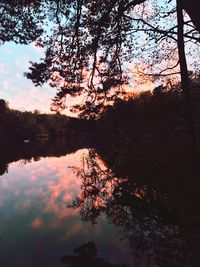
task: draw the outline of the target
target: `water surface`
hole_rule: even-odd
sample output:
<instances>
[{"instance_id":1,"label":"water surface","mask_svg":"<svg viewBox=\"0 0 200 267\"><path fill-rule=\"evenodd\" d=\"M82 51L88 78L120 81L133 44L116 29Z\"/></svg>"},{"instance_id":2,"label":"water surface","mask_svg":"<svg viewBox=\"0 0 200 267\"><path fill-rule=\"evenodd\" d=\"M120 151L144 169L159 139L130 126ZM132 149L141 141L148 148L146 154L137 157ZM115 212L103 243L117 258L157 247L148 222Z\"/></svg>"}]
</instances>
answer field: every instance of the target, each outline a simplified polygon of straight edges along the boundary
<instances>
[{"instance_id":1,"label":"water surface","mask_svg":"<svg viewBox=\"0 0 200 267\"><path fill-rule=\"evenodd\" d=\"M199 195L195 193L197 186L187 186L189 182L183 181L183 176L177 178L178 187L171 187L172 181L156 180L157 189L153 179L145 184L131 178L139 166L131 163L127 170L122 170L124 154L118 153L118 157L112 159L116 172L121 165L121 173L128 173L127 177L116 176L96 150L80 143L64 143L60 141L59 144L46 143L11 146L2 150L0 161L1 166L0 190L0 266L7 267L60 267L72 260L70 267L77 266L120 266L124 264L128 267L173 267L183 266L194 267L198 266L200 237L198 223L199 217L197 207ZM144 170L144 174L148 176L149 172ZM166 189L164 194L162 188ZM182 179L182 184L178 179Z\"/></svg>"},{"instance_id":2,"label":"water surface","mask_svg":"<svg viewBox=\"0 0 200 267\"><path fill-rule=\"evenodd\" d=\"M119 233L119 229L108 223L104 215L98 219L98 224L92 225L90 222L86 223L83 222L78 210L65 207L80 193L81 180L74 174L73 169L69 166L80 166L82 162L82 157L88 153L87 149L81 149L74 153L59 157L48 157L35 160L20 160L9 165L8 172L2 175L0 181L0 256L1 266L10 267L63 266L59 258L67 253L70 254L74 248L90 241L95 242L99 249L98 254L112 263L130 263L129 253L129 249L126 240L122 241Z\"/></svg>"}]
</instances>

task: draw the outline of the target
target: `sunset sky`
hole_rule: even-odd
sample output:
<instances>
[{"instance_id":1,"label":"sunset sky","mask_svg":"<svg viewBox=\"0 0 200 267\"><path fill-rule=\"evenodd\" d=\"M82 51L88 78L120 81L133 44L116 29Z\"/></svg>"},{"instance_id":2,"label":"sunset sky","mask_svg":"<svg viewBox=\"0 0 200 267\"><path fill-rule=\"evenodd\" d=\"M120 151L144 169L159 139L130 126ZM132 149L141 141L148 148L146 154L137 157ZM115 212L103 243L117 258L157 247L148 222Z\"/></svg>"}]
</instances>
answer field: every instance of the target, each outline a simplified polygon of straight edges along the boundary
<instances>
[{"instance_id":1,"label":"sunset sky","mask_svg":"<svg viewBox=\"0 0 200 267\"><path fill-rule=\"evenodd\" d=\"M47 86L39 87L35 87L33 83L24 76L24 72L28 70L29 61L38 61L42 55L42 50L34 46L34 44L26 45L17 45L13 43L6 43L0 47L0 98L8 101L11 108L22 110L32 110L37 109L43 112L50 112L50 106L51 100L55 95L55 89L51 88Z\"/></svg>"},{"instance_id":2,"label":"sunset sky","mask_svg":"<svg viewBox=\"0 0 200 267\"><path fill-rule=\"evenodd\" d=\"M29 80L24 76L24 72L27 72L30 65L29 61L38 62L43 56L43 49L36 47L33 43L29 45L17 45L11 42L0 45L0 99L4 99L9 102L9 107L14 109L32 111L36 109L42 112L49 113L50 109L51 99L55 96L56 92L55 88L45 85L42 87L37 87ZM133 90L152 90L155 86L148 76L145 80L139 75L137 65L130 65L129 67L134 78L134 83L130 83L127 89L129 92ZM193 44L188 44L186 47L188 53L187 60L189 69L191 69L191 62L197 69L200 51L198 46ZM69 99L67 103L68 106L72 106L78 99ZM174 65L174 59L170 58L166 63L165 59L163 64L169 63L169 65ZM68 111L62 112L67 115L73 115ZM141 58L137 63L141 63Z\"/></svg>"},{"instance_id":3,"label":"sunset sky","mask_svg":"<svg viewBox=\"0 0 200 267\"><path fill-rule=\"evenodd\" d=\"M0 47L0 99L4 99L9 102L9 107L15 109L22 111L26 110L29 111L33 111L36 109L44 113L51 113L50 108L51 100L56 94L55 88L51 88L50 86L46 85L42 87L37 87L29 80L24 76L24 72L28 71L29 63L31 61L39 61L40 58L43 57L43 49L36 47L33 43L29 45L17 45L13 43L6 43ZM150 78L142 81L137 69L130 66L131 71L135 78L135 82L126 87L128 91L137 90L151 90L154 88L154 84L150 80ZM75 103L75 99L70 99L67 104L71 106ZM65 110L63 113L67 115L73 115L70 112ZM199 54L198 47L195 53ZM198 58L196 56L196 61Z\"/></svg>"},{"instance_id":4,"label":"sunset sky","mask_svg":"<svg viewBox=\"0 0 200 267\"><path fill-rule=\"evenodd\" d=\"M55 88L51 88L50 86L46 85L42 87L37 87L29 80L24 76L24 72L28 71L28 67L30 66L29 62L32 61L34 62L39 60L43 55L43 50L37 47L33 43L29 45L17 45L13 43L6 43L0 47L0 55L1 53L0 62L0 99L4 99L9 102L9 107L15 109L22 111L26 110L29 111L33 111L37 109L43 113L43 112L47 113L51 112L50 109L51 100L56 94ZM145 85L141 84L144 90L152 89L152 84L148 82ZM134 74L136 78L137 82L139 77L134 70ZM73 100L70 100L69 105L75 104ZM68 115L73 115L67 111L63 112ZM127 89L129 91L131 90L130 85ZM137 88L140 89L141 86Z\"/></svg>"}]
</instances>

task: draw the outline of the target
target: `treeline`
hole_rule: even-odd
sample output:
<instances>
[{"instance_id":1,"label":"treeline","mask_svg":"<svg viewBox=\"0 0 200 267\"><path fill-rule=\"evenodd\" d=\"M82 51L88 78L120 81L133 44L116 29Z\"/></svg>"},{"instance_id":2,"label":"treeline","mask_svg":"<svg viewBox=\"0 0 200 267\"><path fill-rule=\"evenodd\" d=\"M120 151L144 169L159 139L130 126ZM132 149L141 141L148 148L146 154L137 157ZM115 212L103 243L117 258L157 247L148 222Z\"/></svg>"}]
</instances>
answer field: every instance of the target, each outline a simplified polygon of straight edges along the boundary
<instances>
[{"instance_id":1,"label":"treeline","mask_svg":"<svg viewBox=\"0 0 200 267\"><path fill-rule=\"evenodd\" d=\"M111 169L115 177L127 179L125 186L119 188L119 195L125 193L132 188L138 187L143 193L143 189L147 190L141 199L148 202L138 205L140 212L142 207L147 208L146 203L151 203L153 198L162 195L164 205L170 204L174 209L178 217L179 223L189 225L200 225L200 216L197 215L200 191L200 181L199 183L200 172L200 80L195 81L191 80L191 96L196 137L197 141L197 159L195 166L190 157L188 131L185 118L184 103L180 86L177 85L169 91L166 85L155 88L152 92L145 92L133 99L126 101L119 100L114 106L108 107L106 111L99 120L97 125L99 130L95 149L102 158L108 168ZM125 195L123 201L129 200ZM132 203L135 209L134 205L138 203ZM131 194L135 191L132 189Z\"/></svg>"},{"instance_id":2,"label":"treeline","mask_svg":"<svg viewBox=\"0 0 200 267\"><path fill-rule=\"evenodd\" d=\"M7 102L0 98L0 135L1 141L5 139L17 140L32 139L42 139L49 138L49 139L63 136L72 135L76 132L80 133L85 131L89 128L88 122L75 118L69 117L65 115L57 114L41 114L36 109L34 112L30 112L26 111L22 112L17 110L10 109Z\"/></svg>"},{"instance_id":3,"label":"treeline","mask_svg":"<svg viewBox=\"0 0 200 267\"><path fill-rule=\"evenodd\" d=\"M128 99L127 101L119 99L113 106L109 106L97 121L74 118L59 114L41 114L37 110L33 112L13 110L9 108L8 103L4 100L0 98L0 136L1 140L5 139L19 139L54 138L58 136L79 138L84 137L94 140L94 146L99 143L106 142L111 142L114 146L117 144L127 142L132 146L136 147L159 146L163 148L164 145L170 147L174 145L179 148L187 145L187 129L184 111L184 102L181 89L179 84L177 84L170 89L168 85L156 87L152 92L148 91L144 92L133 98ZM191 94L195 127L198 146L200 143L200 137L199 133L200 127L200 73L194 77L191 77Z\"/></svg>"},{"instance_id":4,"label":"treeline","mask_svg":"<svg viewBox=\"0 0 200 267\"><path fill-rule=\"evenodd\" d=\"M44 142L31 140L31 141L28 145L23 142L16 142L15 138L13 143L11 140L10 142L0 142L0 151L4 153L0 153L0 175L1 175L8 171L9 163L14 162L21 160L24 164L33 161L38 161L42 157L58 157L73 153L80 149L92 147L89 143L85 142L75 135L75 138L69 138L69 134L66 139L66 135L65 137L59 136L59 138L50 138Z\"/></svg>"},{"instance_id":5,"label":"treeline","mask_svg":"<svg viewBox=\"0 0 200 267\"><path fill-rule=\"evenodd\" d=\"M179 83L169 90L168 86L157 86L151 93L150 91L144 92L134 98L130 98L128 101L118 100L114 105L107 108L107 109L98 121L98 125L100 136L106 136L108 137L107 141L125 142L126 141L131 143L135 146L146 146L151 145L155 147L155 145L162 146L186 146L187 140L187 126L185 118L184 101ZM191 98L193 110L193 114L196 134L197 134L197 141L199 141L200 120L200 79L199 77L191 80Z\"/></svg>"}]
</instances>

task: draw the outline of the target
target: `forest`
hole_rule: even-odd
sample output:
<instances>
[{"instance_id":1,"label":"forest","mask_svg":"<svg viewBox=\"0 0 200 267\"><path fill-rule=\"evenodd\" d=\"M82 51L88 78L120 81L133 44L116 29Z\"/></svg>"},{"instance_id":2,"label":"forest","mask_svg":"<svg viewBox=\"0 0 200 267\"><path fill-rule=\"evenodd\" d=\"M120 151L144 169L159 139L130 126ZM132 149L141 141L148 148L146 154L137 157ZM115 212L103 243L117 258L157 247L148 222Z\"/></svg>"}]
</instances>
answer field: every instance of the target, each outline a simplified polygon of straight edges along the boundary
<instances>
[{"instance_id":1,"label":"forest","mask_svg":"<svg viewBox=\"0 0 200 267\"><path fill-rule=\"evenodd\" d=\"M1 44L12 41L19 44L28 44L34 41L36 46L44 50L44 55L39 62L30 62L29 70L24 75L37 86L41 86L47 83L55 90L55 97L52 102L51 109L55 112L70 108L79 118L90 119L97 119L106 108L121 99L125 99L129 91L133 91L138 82L144 84L149 78L157 86L164 84L171 84L179 82L182 91L185 120L191 147L191 153L195 154L196 146L195 133L191 103L189 73L191 72L198 76L199 68L199 27L200 23L196 7L199 4L195 0L191 3L187 0L157 2L153 1L135 0L126 2L115 0L110 1L108 6L105 1L90 2L79 0L75 1L59 0L50 1L42 0L29 0L25 1L15 0L15 6L9 1L2 1L0 8L1 15ZM74 107L68 107L68 101L69 97L74 98ZM95 13L100 7L100 13ZM77 100L81 97L83 101ZM171 85L167 87L172 89Z\"/></svg>"},{"instance_id":2,"label":"forest","mask_svg":"<svg viewBox=\"0 0 200 267\"><path fill-rule=\"evenodd\" d=\"M200 27L199 4L197 0L165 0L161 1L149 0L74 0L2 0L0 4L0 44L33 45L44 53L38 61L31 60L23 76L43 91L45 85L56 92L50 104L51 114L41 113L37 110L23 112L10 108L6 99L0 99L0 150L5 152L0 154L1 195L0 204L4 209L3 231L9 220L25 222L24 227L31 237L26 245L35 241L36 246L45 251L40 259L28 252L25 261L19 259L20 263L35 261L34 267L43 266L46 259L50 267L66 264L70 267L100 266L183 267L199 267L200 251L200 215L199 210L200 182ZM117 260L124 239L127 246L123 247L122 252L129 265ZM64 111L71 111L75 117L63 115ZM55 255L60 261L50 261ZM6 257L2 256L3 263L8 262ZM16 263L3 265L15 267ZM11 230L15 234L15 227L11 226ZM112 247L118 252L112 253Z\"/></svg>"},{"instance_id":3,"label":"forest","mask_svg":"<svg viewBox=\"0 0 200 267\"><path fill-rule=\"evenodd\" d=\"M83 133L91 127L89 122L85 120L66 116L58 113L56 114L47 114L41 113L37 110L32 111L24 111L24 112L9 108L9 104L3 99L0 99L0 125L1 123L0 133L1 143L5 142L10 141L18 143L24 142L24 140L28 140L32 141L53 139L65 137L69 136L73 136L77 132L78 134L81 130Z\"/></svg>"}]
</instances>

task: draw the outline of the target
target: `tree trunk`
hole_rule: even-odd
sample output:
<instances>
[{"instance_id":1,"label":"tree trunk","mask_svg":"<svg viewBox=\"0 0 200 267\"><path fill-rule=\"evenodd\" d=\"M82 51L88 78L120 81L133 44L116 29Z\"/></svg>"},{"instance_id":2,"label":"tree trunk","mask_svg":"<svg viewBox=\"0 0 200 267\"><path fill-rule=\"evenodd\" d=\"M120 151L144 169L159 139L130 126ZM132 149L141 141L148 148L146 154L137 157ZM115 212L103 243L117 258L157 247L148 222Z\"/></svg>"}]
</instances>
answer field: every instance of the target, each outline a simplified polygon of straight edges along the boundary
<instances>
[{"instance_id":1,"label":"tree trunk","mask_svg":"<svg viewBox=\"0 0 200 267\"><path fill-rule=\"evenodd\" d=\"M200 5L199 7L200 1L198 0L181 0L183 8L187 13L190 17L196 29L200 32Z\"/></svg>"},{"instance_id":2,"label":"tree trunk","mask_svg":"<svg viewBox=\"0 0 200 267\"><path fill-rule=\"evenodd\" d=\"M177 12L178 32L178 50L180 65L181 81L181 85L183 93L184 102L185 110L186 121L188 128L190 146L191 154L192 159L195 160L196 156L196 141L194 125L192 111L191 97L190 92L189 79L187 65L185 53L185 49L183 33L184 26L183 13L183 9L182 0L177 0Z\"/></svg>"}]
</instances>

